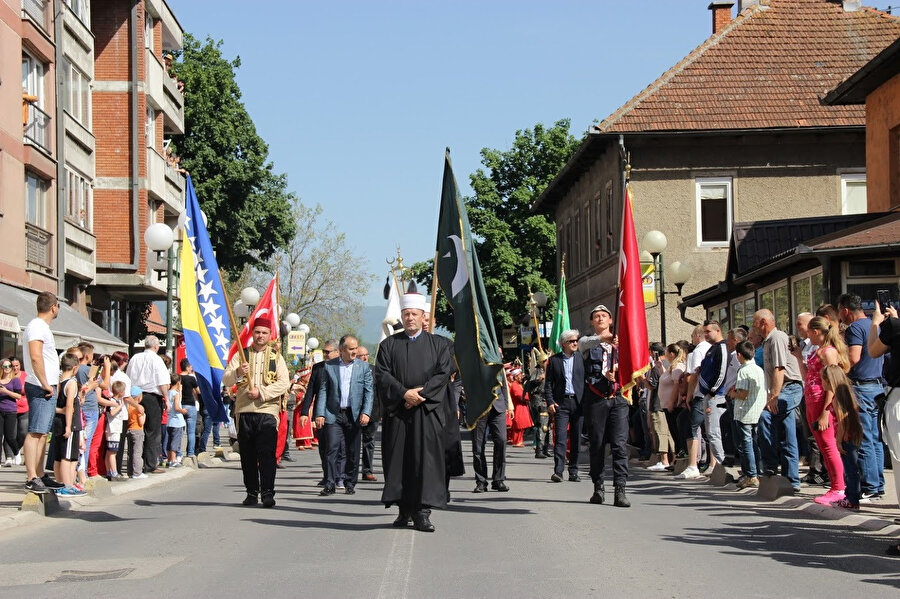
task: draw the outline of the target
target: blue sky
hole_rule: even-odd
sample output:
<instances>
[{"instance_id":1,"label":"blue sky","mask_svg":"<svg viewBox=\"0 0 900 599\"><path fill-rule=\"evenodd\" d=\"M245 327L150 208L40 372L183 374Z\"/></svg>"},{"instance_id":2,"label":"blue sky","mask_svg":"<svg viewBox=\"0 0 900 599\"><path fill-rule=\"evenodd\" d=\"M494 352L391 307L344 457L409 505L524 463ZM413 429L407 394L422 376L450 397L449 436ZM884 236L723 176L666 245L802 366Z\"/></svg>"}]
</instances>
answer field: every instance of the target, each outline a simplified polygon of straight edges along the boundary
<instances>
[{"instance_id":1,"label":"blue sky","mask_svg":"<svg viewBox=\"0 0 900 599\"><path fill-rule=\"evenodd\" d=\"M444 150L449 145L455 173L464 194L470 193L469 177L480 165L481 148L509 149L516 131L570 117L575 136L622 105L711 34L709 0L489 1L383 1L167 0L182 26L196 37L222 39L225 58L240 56L242 64L236 75L247 108L268 148L277 171L287 173L289 186L308 205L322 204L325 216L344 231L366 269L377 276L364 303L382 306L381 290L387 270L385 259L393 257L399 244L406 264L430 258L434 250Z\"/></svg>"}]
</instances>

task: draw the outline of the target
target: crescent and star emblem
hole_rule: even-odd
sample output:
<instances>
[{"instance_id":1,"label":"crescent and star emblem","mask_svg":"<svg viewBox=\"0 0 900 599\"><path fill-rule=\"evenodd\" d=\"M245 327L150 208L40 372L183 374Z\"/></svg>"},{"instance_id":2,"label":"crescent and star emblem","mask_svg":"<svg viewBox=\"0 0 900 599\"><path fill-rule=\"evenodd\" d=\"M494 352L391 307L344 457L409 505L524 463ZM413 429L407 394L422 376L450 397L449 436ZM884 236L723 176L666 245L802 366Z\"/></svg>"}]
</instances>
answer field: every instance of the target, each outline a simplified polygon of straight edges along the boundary
<instances>
[{"instance_id":1,"label":"crescent and star emblem","mask_svg":"<svg viewBox=\"0 0 900 599\"><path fill-rule=\"evenodd\" d=\"M456 296L465 286L469 280L469 275L461 238L456 235L449 235L448 239L453 243L457 265L456 271L451 283L451 298ZM447 258L451 258L451 252L448 252L442 257Z\"/></svg>"}]
</instances>

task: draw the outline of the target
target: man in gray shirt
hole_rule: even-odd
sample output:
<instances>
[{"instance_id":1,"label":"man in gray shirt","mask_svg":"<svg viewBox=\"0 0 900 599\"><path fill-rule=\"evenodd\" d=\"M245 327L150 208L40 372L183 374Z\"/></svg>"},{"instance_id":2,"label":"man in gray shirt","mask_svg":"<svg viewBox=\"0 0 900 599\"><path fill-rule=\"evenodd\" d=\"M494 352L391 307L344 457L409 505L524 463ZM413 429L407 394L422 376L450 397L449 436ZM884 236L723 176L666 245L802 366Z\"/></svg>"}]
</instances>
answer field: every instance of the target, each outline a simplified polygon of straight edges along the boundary
<instances>
[{"instance_id":1,"label":"man in gray shirt","mask_svg":"<svg viewBox=\"0 0 900 599\"><path fill-rule=\"evenodd\" d=\"M766 475L776 475L780 466L782 475L788 478L795 492L800 490L799 461L796 425L796 416L803 393L802 379L798 362L789 349L789 339L786 333L777 329L772 311L763 308L754 314L753 327L764 339L763 347L764 367L767 390L767 403L760 419L760 446Z\"/></svg>"}]
</instances>

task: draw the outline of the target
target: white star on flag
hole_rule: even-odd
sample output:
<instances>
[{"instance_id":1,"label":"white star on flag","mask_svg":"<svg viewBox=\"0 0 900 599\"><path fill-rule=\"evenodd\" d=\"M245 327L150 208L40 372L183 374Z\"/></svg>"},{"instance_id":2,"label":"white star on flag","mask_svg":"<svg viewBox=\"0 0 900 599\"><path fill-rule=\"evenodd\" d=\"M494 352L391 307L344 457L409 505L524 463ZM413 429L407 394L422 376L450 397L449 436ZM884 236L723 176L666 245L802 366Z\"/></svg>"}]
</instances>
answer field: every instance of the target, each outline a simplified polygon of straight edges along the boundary
<instances>
[{"instance_id":1,"label":"white star on flag","mask_svg":"<svg viewBox=\"0 0 900 599\"><path fill-rule=\"evenodd\" d=\"M210 319L207 325L208 329L214 329L220 332L226 329L226 327L222 321L222 315L217 315Z\"/></svg>"},{"instance_id":2,"label":"white star on flag","mask_svg":"<svg viewBox=\"0 0 900 599\"><path fill-rule=\"evenodd\" d=\"M203 309L203 316L215 315L217 311L220 307L214 300L209 300L205 302L199 304Z\"/></svg>"},{"instance_id":3,"label":"white star on flag","mask_svg":"<svg viewBox=\"0 0 900 599\"><path fill-rule=\"evenodd\" d=\"M210 295L214 295L217 294L217 291L213 289L213 283L212 281L200 284L200 289L198 292L198 296L203 296L204 300L208 300Z\"/></svg>"},{"instance_id":4,"label":"white star on flag","mask_svg":"<svg viewBox=\"0 0 900 599\"><path fill-rule=\"evenodd\" d=\"M196 277L198 281L202 282L206 282L205 276L209 269L204 269L199 262L196 267Z\"/></svg>"},{"instance_id":5,"label":"white star on flag","mask_svg":"<svg viewBox=\"0 0 900 599\"><path fill-rule=\"evenodd\" d=\"M229 341L222 333L223 332L218 332L215 336L215 345L218 347L227 348ZM220 352L223 353L225 352Z\"/></svg>"}]
</instances>

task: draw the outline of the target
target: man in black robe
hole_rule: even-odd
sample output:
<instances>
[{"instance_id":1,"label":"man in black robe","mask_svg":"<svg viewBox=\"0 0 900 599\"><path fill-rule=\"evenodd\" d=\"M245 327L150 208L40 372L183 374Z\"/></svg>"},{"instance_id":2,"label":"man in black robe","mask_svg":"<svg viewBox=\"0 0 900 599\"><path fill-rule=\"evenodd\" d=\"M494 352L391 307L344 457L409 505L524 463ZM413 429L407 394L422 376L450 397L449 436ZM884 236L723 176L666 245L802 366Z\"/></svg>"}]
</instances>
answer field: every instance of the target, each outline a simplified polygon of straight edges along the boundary
<instances>
[{"instance_id":1,"label":"man in black robe","mask_svg":"<svg viewBox=\"0 0 900 599\"><path fill-rule=\"evenodd\" d=\"M451 341L424 331L425 298L421 294L409 293L401 297L401 318L404 330L387 338L380 344L373 373L377 393L381 399L384 416L382 439L382 452L385 481L382 500L386 507L396 504L399 508L399 515L393 526L404 527L411 522L418 531L431 532L435 530L430 520L431 508L445 508L447 501L445 454L445 428L449 402L448 386L451 373L455 370L451 353Z\"/></svg>"}]
</instances>

